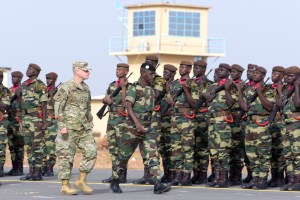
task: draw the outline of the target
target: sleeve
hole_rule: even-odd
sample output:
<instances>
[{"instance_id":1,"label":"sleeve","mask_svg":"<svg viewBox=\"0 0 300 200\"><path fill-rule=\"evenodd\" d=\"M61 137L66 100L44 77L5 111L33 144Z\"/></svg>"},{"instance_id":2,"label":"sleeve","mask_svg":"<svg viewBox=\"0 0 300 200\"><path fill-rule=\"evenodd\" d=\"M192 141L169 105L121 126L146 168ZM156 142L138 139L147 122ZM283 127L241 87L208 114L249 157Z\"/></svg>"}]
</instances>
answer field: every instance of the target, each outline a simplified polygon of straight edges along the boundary
<instances>
[{"instance_id":1,"label":"sleeve","mask_svg":"<svg viewBox=\"0 0 300 200\"><path fill-rule=\"evenodd\" d=\"M46 91L46 85L42 82L38 84L40 85L39 90L39 91L41 95L40 96L39 102L41 103L42 102L47 102L48 100L48 93Z\"/></svg>"},{"instance_id":2,"label":"sleeve","mask_svg":"<svg viewBox=\"0 0 300 200\"><path fill-rule=\"evenodd\" d=\"M166 83L165 79L163 79L163 78L159 76L155 78L155 84L154 89L155 89L161 92L161 90L162 92L164 88Z\"/></svg>"},{"instance_id":3,"label":"sleeve","mask_svg":"<svg viewBox=\"0 0 300 200\"><path fill-rule=\"evenodd\" d=\"M135 100L137 96L136 93L136 87L134 85L130 85L128 88L128 89L126 93L126 101L130 101L133 105L135 102Z\"/></svg>"},{"instance_id":4,"label":"sleeve","mask_svg":"<svg viewBox=\"0 0 300 200\"><path fill-rule=\"evenodd\" d=\"M61 130L62 128L66 128L66 124L65 122L64 115L65 107L67 102L68 96L66 88L63 86L61 86L58 90L54 97L53 98L55 102L54 104L54 108L56 119L58 123L58 130Z\"/></svg>"},{"instance_id":5,"label":"sleeve","mask_svg":"<svg viewBox=\"0 0 300 200\"><path fill-rule=\"evenodd\" d=\"M10 106L10 102L11 92L10 93L9 89L5 88L6 91L4 96L1 100L3 101L1 102L8 106Z\"/></svg>"},{"instance_id":6,"label":"sleeve","mask_svg":"<svg viewBox=\"0 0 300 200\"><path fill-rule=\"evenodd\" d=\"M91 94L89 90L89 101L87 113L87 120L89 123L89 127L92 129L94 127L93 120L93 116L91 110Z\"/></svg>"},{"instance_id":7,"label":"sleeve","mask_svg":"<svg viewBox=\"0 0 300 200\"><path fill-rule=\"evenodd\" d=\"M274 92L273 88L271 88L269 87L266 92L265 95L265 96L267 99L269 101L274 103L276 100L276 96Z\"/></svg>"},{"instance_id":8,"label":"sleeve","mask_svg":"<svg viewBox=\"0 0 300 200\"><path fill-rule=\"evenodd\" d=\"M198 88L196 83L193 81L191 81L190 87L191 91L190 89L191 93L190 91L191 97L195 100L199 100L200 94L199 96L200 92L199 88Z\"/></svg>"}]
</instances>

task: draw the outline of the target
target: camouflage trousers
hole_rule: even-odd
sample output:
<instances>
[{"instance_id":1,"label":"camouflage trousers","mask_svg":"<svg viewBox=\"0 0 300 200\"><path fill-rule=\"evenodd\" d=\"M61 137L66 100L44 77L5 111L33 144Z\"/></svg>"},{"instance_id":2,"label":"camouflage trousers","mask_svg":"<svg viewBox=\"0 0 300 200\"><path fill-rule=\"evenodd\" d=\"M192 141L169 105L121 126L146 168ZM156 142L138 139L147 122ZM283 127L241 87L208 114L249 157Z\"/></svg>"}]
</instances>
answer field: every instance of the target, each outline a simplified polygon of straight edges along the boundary
<instances>
[{"instance_id":1,"label":"camouflage trousers","mask_svg":"<svg viewBox=\"0 0 300 200\"><path fill-rule=\"evenodd\" d=\"M229 123L224 121L223 117L211 117L209 121L208 132L208 148L209 146L211 160L212 168L216 170L217 171L225 171L223 172L229 171L229 157L231 142L231 137L232 137L230 124Z\"/></svg>"},{"instance_id":2,"label":"camouflage trousers","mask_svg":"<svg viewBox=\"0 0 300 200\"><path fill-rule=\"evenodd\" d=\"M249 119L249 123L246 128L245 137L245 147L247 156L250 162L250 168L252 172L252 176L256 177L265 178L268 176L269 168L270 168L271 150L271 145L272 139L268 129L269 127L268 125L264 126L256 124L258 123L262 124L266 122L267 118L262 116L250 116Z\"/></svg>"},{"instance_id":3,"label":"camouflage trousers","mask_svg":"<svg viewBox=\"0 0 300 200\"><path fill-rule=\"evenodd\" d=\"M244 166L245 145L245 133L242 126L240 124L230 123L232 134L231 142L230 155L229 164L232 168L234 166L236 167L243 168Z\"/></svg>"},{"instance_id":4,"label":"camouflage trousers","mask_svg":"<svg viewBox=\"0 0 300 200\"><path fill-rule=\"evenodd\" d=\"M58 126L56 121L53 119L48 120L51 122L50 124L45 131L44 136L44 141L45 145L43 151L43 166L54 166L56 163L56 159L57 157L55 153L55 138L56 140Z\"/></svg>"},{"instance_id":5,"label":"camouflage trousers","mask_svg":"<svg viewBox=\"0 0 300 200\"><path fill-rule=\"evenodd\" d=\"M286 171L291 173L294 175L300 175L300 121L295 122L286 124L286 133L282 134L283 154L284 155Z\"/></svg>"},{"instance_id":6,"label":"camouflage trousers","mask_svg":"<svg viewBox=\"0 0 300 200\"><path fill-rule=\"evenodd\" d=\"M74 158L76 151L76 147L80 150L82 154L82 159L80 163L79 171L89 173L93 168L96 162L97 156L97 147L91 130L72 130L68 129L68 134L62 134L58 132L56 140L56 154L58 158L59 171L58 178L63 179L71 179L71 173L73 166Z\"/></svg>"},{"instance_id":7,"label":"camouflage trousers","mask_svg":"<svg viewBox=\"0 0 300 200\"><path fill-rule=\"evenodd\" d=\"M177 171L181 170L179 171L186 173L191 173L194 167L194 149L195 143L194 128L194 124L192 120L187 118L187 117L180 113L178 113L171 117L171 147L172 151L171 160L172 164L170 164L176 168L170 170L172 170L172 171L176 170Z\"/></svg>"},{"instance_id":8,"label":"camouflage trousers","mask_svg":"<svg viewBox=\"0 0 300 200\"><path fill-rule=\"evenodd\" d=\"M285 161L284 160L283 152L282 135L284 134L285 130L285 123L281 121L278 122L273 124L272 123L269 127L269 131L272 137L272 141L271 158L271 166L272 170L276 170L278 172L283 172L284 170Z\"/></svg>"},{"instance_id":9,"label":"camouflage trousers","mask_svg":"<svg viewBox=\"0 0 300 200\"><path fill-rule=\"evenodd\" d=\"M22 163L24 159L24 136L20 130L20 122L19 122L16 120L10 120L9 123L7 130L8 144L11 156L11 161L14 162Z\"/></svg>"},{"instance_id":10,"label":"camouflage trousers","mask_svg":"<svg viewBox=\"0 0 300 200\"><path fill-rule=\"evenodd\" d=\"M175 166L172 166L171 159L172 150L171 149L171 140L170 136L171 126L171 117L167 116L163 117L162 116L161 127L161 133L158 138L159 153L162 158L162 162L164 170L174 169Z\"/></svg>"},{"instance_id":11,"label":"camouflage trousers","mask_svg":"<svg viewBox=\"0 0 300 200\"><path fill-rule=\"evenodd\" d=\"M33 167L42 168L43 153L44 143L44 138L43 140L44 135L44 131L41 130L41 125L42 121L37 112L26 115L23 116L20 128L20 130L24 135L24 142L27 155L28 159L28 163L30 167Z\"/></svg>"},{"instance_id":12,"label":"camouflage trousers","mask_svg":"<svg viewBox=\"0 0 300 200\"><path fill-rule=\"evenodd\" d=\"M6 146L8 141L7 134L7 126L8 122L7 119L3 119L0 123L0 166L4 166L6 157Z\"/></svg>"},{"instance_id":13,"label":"camouflage trousers","mask_svg":"<svg viewBox=\"0 0 300 200\"><path fill-rule=\"evenodd\" d=\"M195 136L194 156L194 165L193 169L194 171L207 172L208 168L209 160L208 138L208 129L207 116L204 112L203 114L197 114L194 122L195 126L194 134Z\"/></svg>"},{"instance_id":14,"label":"camouflage trousers","mask_svg":"<svg viewBox=\"0 0 300 200\"><path fill-rule=\"evenodd\" d=\"M119 144L119 139L121 135L124 131L125 126L124 121L125 121L125 117L119 114L120 113L111 112L110 113L107 125L107 129L108 147L112 162L112 167L116 167L118 154L119 154L119 147L118 142Z\"/></svg>"},{"instance_id":15,"label":"camouflage trousers","mask_svg":"<svg viewBox=\"0 0 300 200\"><path fill-rule=\"evenodd\" d=\"M119 175L124 171L127 166L129 160L132 155L139 144L143 143L146 161L144 162L149 168L151 176L154 182L160 180L160 173L159 158L157 144L157 138L156 134L150 124L144 124L146 131L144 134L139 134L136 129L135 126L131 120L126 120L126 126L125 130L121 136L119 143L119 153L117 161L117 168L113 170L113 179L119 179Z\"/></svg>"}]
</instances>

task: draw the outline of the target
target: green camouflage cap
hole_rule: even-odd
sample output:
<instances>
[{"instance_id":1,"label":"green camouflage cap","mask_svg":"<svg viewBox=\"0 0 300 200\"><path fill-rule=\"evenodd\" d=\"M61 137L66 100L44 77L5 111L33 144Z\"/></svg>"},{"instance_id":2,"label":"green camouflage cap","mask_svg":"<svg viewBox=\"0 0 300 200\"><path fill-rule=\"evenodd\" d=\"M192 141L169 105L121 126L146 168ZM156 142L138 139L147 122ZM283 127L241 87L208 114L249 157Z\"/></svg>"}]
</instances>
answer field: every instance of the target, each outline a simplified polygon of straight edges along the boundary
<instances>
[{"instance_id":1,"label":"green camouflage cap","mask_svg":"<svg viewBox=\"0 0 300 200\"><path fill-rule=\"evenodd\" d=\"M76 61L78 62L73 63L73 68L77 68L83 70L83 71L87 71L92 70L88 68L88 63L86 62L80 61Z\"/></svg>"}]
</instances>

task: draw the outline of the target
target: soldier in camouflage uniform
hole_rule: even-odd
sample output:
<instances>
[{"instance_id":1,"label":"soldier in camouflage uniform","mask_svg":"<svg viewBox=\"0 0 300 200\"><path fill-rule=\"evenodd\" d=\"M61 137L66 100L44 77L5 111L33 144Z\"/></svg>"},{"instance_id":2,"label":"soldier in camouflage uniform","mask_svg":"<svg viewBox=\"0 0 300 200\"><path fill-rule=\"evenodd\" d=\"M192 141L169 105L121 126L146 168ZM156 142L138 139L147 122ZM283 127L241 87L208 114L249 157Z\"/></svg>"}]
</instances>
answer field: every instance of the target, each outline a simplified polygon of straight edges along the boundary
<instances>
[{"instance_id":1,"label":"soldier in camouflage uniform","mask_svg":"<svg viewBox=\"0 0 300 200\"><path fill-rule=\"evenodd\" d=\"M7 88L2 84L3 80L3 71L0 71L0 177L4 177L4 173L3 168L5 163L6 153L6 147L8 139L7 136L7 131L8 121L6 112L8 109L10 105L10 100L11 94L9 89Z\"/></svg>"},{"instance_id":2,"label":"soldier in camouflage uniform","mask_svg":"<svg viewBox=\"0 0 300 200\"><path fill-rule=\"evenodd\" d=\"M215 68L214 73L214 74L213 78L215 83L217 83L220 79L218 75L218 72L219 68Z\"/></svg>"},{"instance_id":3,"label":"soldier in camouflage uniform","mask_svg":"<svg viewBox=\"0 0 300 200\"><path fill-rule=\"evenodd\" d=\"M172 111L170 108L169 111L161 116L161 133L158 138L159 150L159 152L162 158L162 162L164 171L164 174L161 180L162 180L163 183L171 182L172 178L175 177L175 171L173 172L169 170L175 167L171 165L171 154L172 156L171 143L170 133L171 127L171 121ZM164 97L161 102L161 111L166 105L167 107L166 98L167 94L170 90L170 86L174 80L174 77L176 73L177 69L176 67L170 64L165 64L164 66L163 77L166 81L165 93Z\"/></svg>"},{"instance_id":4,"label":"soldier in camouflage uniform","mask_svg":"<svg viewBox=\"0 0 300 200\"><path fill-rule=\"evenodd\" d=\"M4 174L7 176L18 176L23 175L23 171L24 149L24 137L22 133L21 131L20 133L20 124L21 106L19 102L14 100L11 105L10 109L9 110L9 118L8 116L9 124L7 129L8 145L10 151L12 164L12 169L6 173ZM18 88L20 87L23 74L19 71L15 71L11 73L13 86L10 89L12 97L13 96Z\"/></svg>"},{"instance_id":5,"label":"soldier in camouflage uniform","mask_svg":"<svg viewBox=\"0 0 300 200\"><path fill-rule=\"evenodd\" d=\"M124 63L117 64L116 73L118 80L110 83L106 93L106 95L103 99L103 103L109 105L109 118L107 124L107 135L110 155L111 155L112 164L112 168L115 169L117 164L117 157L119 153L119 147L118 143L121 135L124 131L125 121L127 114L125 111L126 105L126 95L127 83L126 76L129 71L129 65ZM122 173L120 177L120 183L125 183L127 182L126 178L127 174L127 168L125 168ZM122 89L117 95L113 100L110 95L120 86ZM102 180L103 183L111 183L113 177L111 176L110 178Z\"/></svg>"},{"instance_id":6,"label":"soldier in camouflage uniform","mask_svg":"<svg viewBox=\"0 0 300 200\"><path fill-rule=\"evenodd\" d=\"M22 83L21 87L17 90L16 94L19 100L21 99L22 103L22 112L23 114L21 120L22 120L20 129L24 136L24 140L29 166L29 173L25 176L20 178L20 180L27 180L38 181L42 180L42 170L43 148L44 144L43 135L44 131L47 127L46 118L46 106L48 98L46 92L45 93L46 88L45 84L38 78L41 69L38 65L34 64L29 64L26 74L28 78L25 82Z\"/></svg>"},{"instance_id":7,"label":"soldier in camouflage uniform","mask_svg":"<svg viewBox=\"0 0 300 200\"><path fill-rule=\"evenodd\" d=\"M46 131L45 129L44 140L45 144L44 148L43 165L43 176L54 176L53 168L56 163L55 145L55 141L57 134L57 128L58 128L54 113L54 102L53 97L56 93L56 89L55 84L58 76L55 72L51 72L47 74L46 75L46 79L47 85L46 92L48 96L47 109L47 121L48 125Z\"/></svg>"},{"instance_id":8,"label":"soldier in camouflage uniform","mask_svg":"<svg viewBox=\"0 0 300 200\"><path fill-rule=\"evenodd\" d=\"M268 114L272 111L275 100L275 96L272 87L268 85L263 86L263 80L267 71L265 68L257 66L255 69L252 76L254 84L247 88L243 96L241 86L239 83L239 102L242 110L248 111L247 115L248 119L248 123L246 127L245 138L245 145L246 153L250 162L250 168L252 172L252 180L242 186L245 189L265 189L269 186L267 184L267 180L270 164L271 152L271 145L272 139L268 129L269 128L268 121ZM246 102L243 98L244 95L248 100L252 97L255 92L257 92L258 96L253 102Z\"/></svg>"},{"instance_id":9,"label":"soldier in camouflage uniform","mask_svg":"<svg viewBox=\"0 0 300 200\"><path fill-rule=\"evenodd\" d=\"M110 187L114 193L122 193L119 183L120 175L126 167L131 156L134 152L139 143L143 142L144 144L147 161L146 162L149 167L151 176L154 183L154 193L159 194L167 192L171 189L170 186L165 186L160 182L159 159L156 134L154 130L151 126L151 121L155 98L154 89L150 86L153 84L155 76L155 67L149 63L142 63L140 70L141 75L138 81L128 87L126 95L126 107L129 116L126 119L126 130L121 136L119 143L119 152L117 170L113 170L113 180Z\"/></svg>"},{"instance_id":10,"label":"soldier in camouflage uniform","mask_svg":"<svg viewBox=\"0 0 300 200\"><path fill-rule=\"evenodd\" d=\"M273 123L269 125L269 131L272 137L272 146L271 155L272 153L271 162L271 178L268 182L268 186L271 187L275 187L282 186L284 181L284 161L282 149L282 132L285 131L285 124L283 120L283 117L278 113L279 115L274 119ZM282 96L283 86L284 86L282 81L285 74L285 68L281 66L275 66L272 70L272 79L273 83L272 86L277 100L277 96L281 97Z\"/></svg>"},{"instance_id":11,"label":"soldier in camouflage uniform","mask_svg":"<svg viewBox=\"0 0 300 200\"><path fill-rule=\"evenodd\" d=\"M229 178L229 184L230 186L241 185L242 179L242 170L244 166L244 164L245 142L244 144L245 136L244 127L239 123L231 123L231 127L232 135L229 165L230 165ZM242 73L243 75L244 68L237 64L235 64L231 66L232 70L231 71L231 78L234 84L238 84L242 81L241 79ZM238 102L235 102L235 103L231 109L231 113L233 117L234 121L238 115L241 111Z\"/></svg>"},{"instance_id":12,"label":"soldier in camouflage uniform","mask_svg":"<svg viewBox=\"0 0 300 200\"><path fill-rule=\"evenodd\" d=\"M83 155L79 169L80 173L74 184L76 188L81 190L87 194L91 194L94 190L87 185L86 179L88 175L94 167L97 157L97 147L92 133L93 125L93 117L91 111L91 94L88 85L83 81L89 79L89 70L87 62L78 61L78 62L73 63L73 79L62 84L54 97L55 102L54 107L58 125L58 134L56 140L56 154L58 158L59 168L58 178L62 180L62 186L61 190L62 194L73 195L77 193L76 189L71 188L69 181L73 165L76 148L80 149Z\"/></svg>"},{"instance_id":13,"label":"soldier in camouflage uniform","mask_svg":"<svg viewBox=\"0 0 300 200\"><path fill-rule=\"evenodd\" d=\"M192 185L191 180L191 173L193 169L194 161L194 147L195 143L194 130L194 120L195 114L192 107L195 103L195 100L199 99L199 96L196 84L190 80L189 74L192 69L192 63L188 61L181 61L179 71L181 78L176 80L172 82L168 96L167 103L173 107L173 115L171 119L171 146L172 152L171 161L173 169L169 169L172 171L176 171L176 175L174 180L172 181L172 185L180 185L187 186ZM176 93L183 87L183 92L178 96ZM177 98L172 98L177 95Z\"/></svg>"},{"instance_id":14,"label":"soldier in camouflage uniform","mask_svg":"<svg viewBox=\"0 0 300 200\"><path fill-rule=\"evenodd\" d=\"M230 113L230 109L234 104L236 100L236 92L232 88L232 83L229 79L231 69L230 65L222 62L219 66L218 74L220 79L219 82L214 84L206 90L204 90L202 95L210 104L208 111L210 115L208 131L208 144L210 152L211 160L212 167L214 171L214 177L213 181L206 184L207 187L228 187L229 158L230 149L231 141L231 129L230 124L233 120L233 119ZM219 87L224 87L224 89L217 93L214 91Z\"/></svg>"},{"instance_id":15,"label":"soldier in camouflage uniform","mask_svg":"<svg viewBox=\"0 0 300 200\"><path fill-rule=\"evenodd\" d=\"M300 106L299 89L300 85L300 81L299 76L300 70L297 66L293 66L286 69L286 78L287 86L283 93L283 98L279 98L279 95L276 101L276 106L283 109L282 111L284 119L286 126L286 131L282 133L282 139L283 151L282 155L284 156L286 173L286 181L284 185L281 189L285 191L290 190L300 190L300 150L299 145L300 131L300 111L299 113ZM290 98L287 98L287 94L294 90L295 89Z\"/></svg>"},{"instance_id":16,"label":"soldier in camouflage uniform","mask_svg":"<svg viewBox=\"0 0 300 200\"><path fill-rule=\"evenodd\" d=\"M207 112L208 110L207 104L198 110L194 120L195 126L194 136L195 135L194 158L193 176L190 181L194 184L205 184L207 181L207 173L209 161L208 138L208 127L207 118L209 117ZM192 80L197 87L200 96L204 90L208 88L213 82L206 78L205 73L207 67L207 63L201 60L197 60L194 64L193 70L195 78Z\"/></svg>"}]
</instances>

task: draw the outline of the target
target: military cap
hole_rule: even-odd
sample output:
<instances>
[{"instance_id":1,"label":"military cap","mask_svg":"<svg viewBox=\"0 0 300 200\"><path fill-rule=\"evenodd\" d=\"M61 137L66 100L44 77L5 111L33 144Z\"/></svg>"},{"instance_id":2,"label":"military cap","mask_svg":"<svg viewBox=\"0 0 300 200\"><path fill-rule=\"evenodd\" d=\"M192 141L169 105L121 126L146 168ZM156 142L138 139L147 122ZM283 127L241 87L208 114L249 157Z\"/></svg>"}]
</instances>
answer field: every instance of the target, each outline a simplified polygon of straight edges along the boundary
<instances>
[{"instance_id":1,"label":"military cap","mask_svg":"<svg viewBox=\"0 0 300 200\"><path fill-rule=\"evenodd\" d=\"M39 71L41 71L40 65L39 67L37 64L31 63L30 62L29 67L31 67Z\"/></svg>"},{"instance_id":2,"label":"military cap","mask_svg":"<svg viewBox=\"0 0 300 200\"><path fill-rule=\"evenodd\" d=\"M281 66L276 66L272 68L272 71L276 71L285 73L285 68Z\"/></svg>"},{"instance_id":3,"label":"military cap","mask_svg":"<svg viewBox=\"0 0 300 200\"><path fill-rule=\"evenodd\" d=\"M157 61L158 61L158 57L155 55L147 55L146 58L146 60Z\"/></svg>"},{"instance_id":4,"label":"military cap","mask_svg":"<svg viewBox=\"0 0 300 200\"><path fill-rule=\"evenodd\" d=\"M183 65L192 66L192 63L190 61L186 61L184 60L180 62L180 65Z\"/></svg>"},{"instance_id":5,"label":"military cap","mask_svg":"<svg viewBox=\"0 0 300 200\"><path fill-rule=\"evenodd\" d=\"M23 73L19 71L15 71L11 73L12 77L17 77L22 78L23 77Z\"/></svg>"},{"instance_id":6,"label":"military cap","mask_svg":"<svg viewBox=\"0 0 300 200\"><path fill-rule=\"evenodd\" d=\"M207 67L207 63L205 61L201 60L198 60L194 62L194 66L198 66Z\"/></svg>"},{"instance_id":7,"label":"military cap","mask_svg":"<svg viewBox=\"0 0 300 200\"><path fill-rule=\"evenodd\" d=\"M258 65L252 64L248 64L248 69L250 69L256 67Z\"/></svg>"},{"instance_id":8,"label":"military cap","mask_svg":"<svg viewBox=\"0 0 300 200\"><path fill-rule=\"evenodd\" d=\"M169 64L165 64L164 67L165 70L168 70L172 72L176 72L177 70L177 68L173 65Z\"/></svg>"},{"instance_id":9,"label":"military cap","mask_svg":"<svg viewBox=\"0 0 300 200\"><path fill-rule=\"evenodd\" d=\"M81 61L77 61L73 63L73 68L77 68L84 71L87 71L92 70L88 68L88 63L86 62Z\"/></svg>"},{"instance_id":10,"label":"military cap","mask_svg":"<svg viewBox=\"0 0 300 200\"><path fill-rule=\"evenodd\" d=\"M58 75L54 72L49 72L51 73L46 74L46 78L51 79L57 79Z\"/></svg>"},{"instance_id":11,"label":"military cap","mask_svg":"<svg viewBox=\"0 0 300 200\"><path fill-rule=\"evenodd\" d=\"M286 74L296 74L300 73L300 68L296 66L290 66L292 67L288 67L286 70Z\"/></svg>"},{"instance_id":12,"label":"military cap","mask_svg":"<svg viewBox=\"0 0 300 200\"><path fill-rule=\"evenodd\" d=\"M129 67L129 65L125 63L121 63L117 64L117 67L123 67L128 69Z\"/></svg>"},{"instance_id":13,"label":"military cap","mask_svg":"<svg viewBox=\"0 0 300 200\"><path fill-rule=\"evenodd\" d=\"M264 74L268 73L267 72L267 70L263 67L259 66L255 66L254 70L256 70Z\"/></svg>"},{"instance_id":14,"label":"military cap","mask_svg":"<svg viewBox=\"0 0 300 200\"><path fill-rule=\"evenodd\" d=\"M231 67L231 68L236 70L240 72L243 72L244 70L245 69L241 66L237 64L233 64Z\"/></svg>"},{"instance_id":15,"label":"military cap","mask_svg":"<svg viewBox=\"0 0 300 200\"><path fill-rule=\"evenodd\" d=\"M218 67L213 70L217 71L219 70L219 69Z\"/></svg>"},{"instance_id":16,"label":"military cap","mask_svg":"<svg viewBox=\"0 0 300 200\"><path fill-rule=\"evenodd\" d=\"M220 63L219 66L219 68L223 67L221 68L227 68L225 69L231 70L231 66L228 64L224 63Z\"/></svg>"},{"instance_id":17,"label":"military cap","mask_svg":"<svg viewBox=\"0 0 300 200\"><path fill-rule=\"evenodd\" d=\"M156 69L152 64L148 63L144 63L139 67L147 70L154 71L155 73Z\"/></svg>"}]
</instances>

